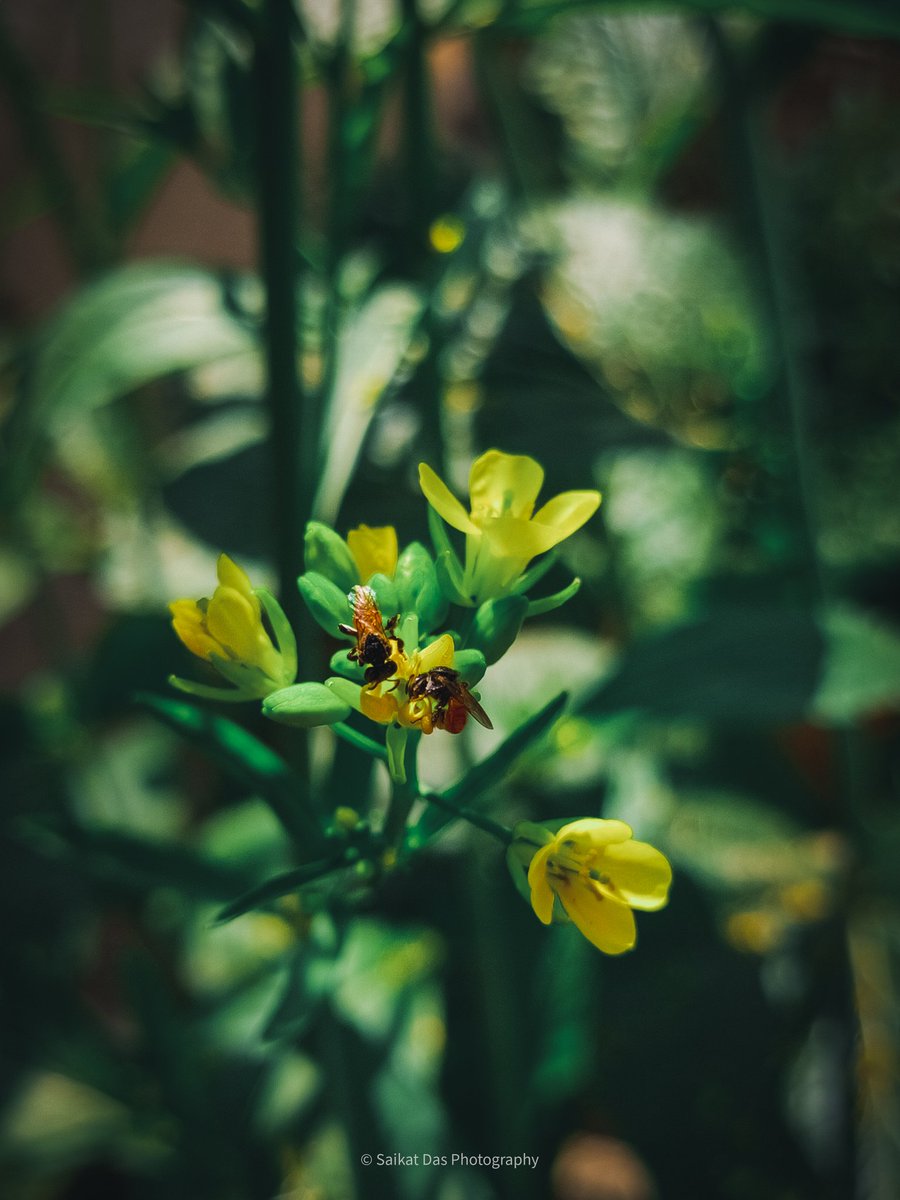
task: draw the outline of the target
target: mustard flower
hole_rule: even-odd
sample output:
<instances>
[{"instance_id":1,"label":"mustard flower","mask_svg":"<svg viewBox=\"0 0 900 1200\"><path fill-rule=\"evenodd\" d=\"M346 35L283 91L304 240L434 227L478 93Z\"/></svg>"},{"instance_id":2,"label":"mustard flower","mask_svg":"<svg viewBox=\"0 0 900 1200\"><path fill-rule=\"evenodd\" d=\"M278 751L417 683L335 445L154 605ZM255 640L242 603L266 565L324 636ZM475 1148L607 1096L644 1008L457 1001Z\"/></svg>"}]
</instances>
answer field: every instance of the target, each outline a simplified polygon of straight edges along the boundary
<instances>
[{"instance_id":1,"label":"mustard flower","mask_svg":"<svg viewBox=\"0 0 900 1200\"><path fill-rule=\"evenodd\" d=\"M348 532L346 541L359 572L359 582L366 583L374 574L381 574L392 579L398 563L398 542L395 528L391 526L371 527L364 524Z\"/></svg>"},{"instance_id":2,"label":"mustard flower","mask_svg":"<svg viewBox=\"0 0 900 1200\"><path fill-rule=\"evenodd\" d=\"M511 592L530 561L575 533L597 511L601 498L599 491L569 491L552 498L535 513L534 507L545 476L541 464L527 456L509 455L493 448L478 458L470 470L469 488L471 509L469 513L428 464L420 463L419 476L422 491L435 512L448 524L466 535L466 556L462 590L476 604Z\"/></svg>"},{"instance_id":3,"label":"mustard flower","mask_svg":"<svg viewBox=\"0 0 900 1200\"><path fill-rule=\"evenodd\" d=\"M343 700L373 722L388 726L395 725L429 735L437 728L460 733L469 713L490 728L490 723L464 682L456 678L454 641L450 634L443 634L424 648L407 654L397 639L390 638L391 653L388 660L394 669L388 678L361 686L346 679L333 677L325 683ZM430 681L430 687L423 686L422 679ZM471 651L465 661L473 659Z\"/></svg>"},{"instance_id":4,"label":"mustard flower","mask_svg":"<svg viewBox=\"0 0 900 1200\"><path fill-rule=\"evenodd\" d=\"M604 953L616 956L632 948L636 941L636 926L632 910L655 911L666 905L673 871L664 855L649 844L633 840L631 828L622 821L587 818L565 824L556 832L523 821L514 830L510 858L511 868L524 865L524 858L530 858L526 876L532 907L543 924L550 924L554 916L568 918L590 942Z\"/></svg>"},{"instance_id":5,"label":"mustard flower","mask_svg":"<svg viewBox=\"0 0 900 1200\"><path fill-rule=\"evenodd\" d=\"M286 617L275 599L265 589L254 589L246 573L223 553L217 561L218 585L211 598L175 600L169 606L176 634L191 653L209 662L232 687L228 688L206 686L172 676L169 683L183 691L200 697L236 701L262 698L293 683L297 668L296 642ZM275 636L274 644L263 623L263 611L268 618Z\"/></svg>"}]
</instances>

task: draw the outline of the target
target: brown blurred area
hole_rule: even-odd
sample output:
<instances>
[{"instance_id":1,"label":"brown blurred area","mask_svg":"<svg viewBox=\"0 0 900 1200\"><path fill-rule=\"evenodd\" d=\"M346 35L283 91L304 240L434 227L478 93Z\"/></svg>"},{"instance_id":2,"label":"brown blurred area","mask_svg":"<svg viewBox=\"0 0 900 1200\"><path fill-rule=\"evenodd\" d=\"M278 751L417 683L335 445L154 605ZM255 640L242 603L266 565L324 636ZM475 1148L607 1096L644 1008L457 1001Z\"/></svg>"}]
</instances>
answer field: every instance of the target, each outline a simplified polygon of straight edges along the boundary
<instances>
[{"instance_id":1,"label":"brown blurred area","mask_svg":"<svg viewBox=\"0 0 900 1200\"><path fill-rule=\"evenodd\" d=\"M148 77L174 64L184 26L184 8L174 0L119 0L111 5L95 0L16 0L5 13L6 35L25 70L40 81L43 93L63 109L70 97L140 103ZM4 181L4 237L0 255L0 318L12 326L26 325L43 316L73 285L78 273L46 195L40 193L34 145L22 144L21 123L12 116L7 89L0 115L0 160ZM218 195L198 168L181 158L165 176L127 244L126 258L182 257L246 268L253 263L255 247L251 212ZM126 136L83 121L50 115L49 130L65 168L76 189L75 201L94 234L96 254L101 264L106 250L99 186L111 137Z\"/></svg>"}]
</instances>

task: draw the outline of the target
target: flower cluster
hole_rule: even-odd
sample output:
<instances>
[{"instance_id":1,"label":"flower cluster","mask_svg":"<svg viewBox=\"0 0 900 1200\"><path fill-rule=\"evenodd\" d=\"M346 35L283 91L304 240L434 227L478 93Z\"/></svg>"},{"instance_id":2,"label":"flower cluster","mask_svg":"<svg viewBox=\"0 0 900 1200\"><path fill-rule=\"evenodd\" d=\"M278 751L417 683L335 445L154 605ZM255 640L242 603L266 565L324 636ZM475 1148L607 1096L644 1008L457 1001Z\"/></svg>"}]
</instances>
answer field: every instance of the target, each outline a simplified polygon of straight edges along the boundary
<instances>
[{"instance_id":1,"label":"flower cluster","mask_svg":"<svg viewBox=\"0 0 900 1200\"><path fill-rule=\"evenodd\" d=\"M209 664L225 686L197 683L173 677L174 686L195 696L228 700L261 700L265 717L302 728L331 724L346 736L355 736L345 722L355 713L384 730L384 753L395 786L405 786L412 740L439 731L458 735L471 718L490 730L492 723L473 688L516 639L526 618L560 606L579 588L578 579L556 594L532 601L526 593L553 561L547 552L580 528L596 512L601 496L595 491L565 492L534 511L544 472L535 460L491 450L477 459L471 468L469 512L427 464L419 465L420 484L429 505L434 554L417 541L400 550L395 528L360 525L343 537L322 522L309 522L305 538L305 570L297 582L306 607L328 635L344 643L331 657L332 675L322 681L297 682L297 645L283 610L265 589L253 588L246 574L224 554L218 560L218 586L209 600L177 600L170 606L175 630L186 648ZM494 827L508 843L513 876L526 871L532 906L545 925L556 916L568 917L600 950L618 954L635 943L632 909L662 907L671 873L660 852L630 839L630 830L622 822L586 820L570 823L555 835L541 826ZM444 523L465 536L464 559L459 557ZM452 605L459 613L451 628L444 627ZM376 746L369 737L357 737L358 745Z\"/></svg>"}]
</instances>

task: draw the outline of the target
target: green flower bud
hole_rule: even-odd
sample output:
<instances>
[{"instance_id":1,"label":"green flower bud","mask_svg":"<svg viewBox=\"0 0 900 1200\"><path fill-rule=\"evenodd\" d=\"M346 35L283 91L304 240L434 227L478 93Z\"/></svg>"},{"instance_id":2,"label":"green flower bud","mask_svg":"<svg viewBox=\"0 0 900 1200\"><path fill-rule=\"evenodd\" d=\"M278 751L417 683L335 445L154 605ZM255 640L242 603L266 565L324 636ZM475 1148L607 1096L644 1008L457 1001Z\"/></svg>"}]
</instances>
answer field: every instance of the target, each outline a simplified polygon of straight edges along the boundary
<instances>
[{"instance_id":1,"label":"green flower bud","mask_svg":"<svg viewBox=\"0 0 900 1200\"><path fill-rule=\"evenodd\" d=\"M454 652L453 667L459 674L462 680L471 687L476 685L484 676L486 668L486 661L485 656L481 651L473 649L467 649Z\"/></svg>"},{"instance_id":2,"label":"green flower bud","mask_svg":"<svg viewBox=\"0 0 900 1200\"><path fill-rule=\"evenodd\" d=\"M316 521L311 521L307 524L305 536L305 563L306 571L316 573L323 576L332 582L345 594L359 581L357 565L345 540L327 525Z\"/></svg>"},{"instance_id":3,"label":"green flower bud","mask_svg":"<svg viewBox=\"0 0 900 1200\"><path fill-rule=\"evenodd\" d=\"M341 676L358 684L362 684L365 680L365 666L349 659L347 650L339 650L330 658L330 669Z\"/></svg>"},{"instance_id":4,"label":"green flower bud","mask_svg":"<svg viewBox=\"0 0 900 1200\"><path fill-rule=\"evenodd\" d=\"M434 563L426 548L421 543L413 542L405 548L399 558L394 577L402 611L414 611L418 614L422 631L429 632L438 626L445 616L448 607L447 600L440 587Z\"/></svg>"},{"instance_id":5,"label":"green flower bud","mask_svg":"<svg viewBox=\"0 0 900 1200\"><path fill-rule=\"evenodd\" d=\"M325 685L317 682L304 682L272 693L263 700L263 715L280 723L302 728L333 724L346 718L350 712L350 706Z\"/></svg>"},{"instance_id":6,"label":"green flower bud","mask_svg":"<svg viewBox=\"0 0 900 1200\"><path fill-rule=\"evenodd\" d=\"M377 573L372 575L368 582L369 586L375 594L378 606L385 621L401 611L400 599L393 581L387 575Z\"/></svg>"},{"instance_id":7,"label":"green flower bud","mask_svg":"<svg viewBox=\"0 0 900 1200\"><path fill-rule=\"evenodd\" d=\"M505 654L517 637L528 609L528 601L526 597L514 595L484 602L476 611L468 639L469 645L482 651L488 665L497 661Z\"/></svg>"},{"instance_id":8,"label":"green flower bud","mask_svg":"<svg viewBox=\"0 0 900 1200\"><path fill-rule=\"evenodd\" d=\"M347 596L334 582L317 572L308 572L298 578L298 586L303 599L314 618L322 628L333 636L339 636L338 625L341 623L352 624L352 609Z\"/></svg>"}]
</instances>

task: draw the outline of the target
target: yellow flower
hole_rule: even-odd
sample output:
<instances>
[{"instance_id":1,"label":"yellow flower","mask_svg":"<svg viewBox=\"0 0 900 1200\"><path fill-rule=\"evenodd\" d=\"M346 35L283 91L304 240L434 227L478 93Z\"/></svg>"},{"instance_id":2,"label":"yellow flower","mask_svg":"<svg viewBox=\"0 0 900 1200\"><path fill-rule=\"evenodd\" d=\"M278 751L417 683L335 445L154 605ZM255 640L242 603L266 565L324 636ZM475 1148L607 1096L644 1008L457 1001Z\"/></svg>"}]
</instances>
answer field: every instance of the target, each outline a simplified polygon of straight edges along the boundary
<instances>
[{"instance_id":1,"label":"yellow flower","mask_svg":"<svg viewBox=\"0 0 900 1200\"><path fill-rule=\"evenodd\" d=\"M180 690L203 697L230 700L262 698L293 683L297 668L296 643L286 617L275 599L265 589L253 589L247 574L223 553L217 561L218 586L210 599L179 599L169 605L175 632L189 651L211 664L233 687L229 689L207 686L171 677L170 682ZM274 645L262 621L263 609L270 622L277 641Z\"/></svg>"},{"instance_id":2,"label":"yellow flower","mask_svg":"<svg viewBox=\"0 0 900 1200\"><path fill-rule=\"evenodd\" d=\"M364 524L348 532L346 541L359 572L359 580L365 584L376 572L392 578L396 569L398 558L398 544L396 531L393 526L381 527L370 527Z\"/></svg>"},{"instance_id":3,"label":"yellow flower","mask_svg":"<svg viewBox=\"0 0 900 1200\"><path fill-rule=\"evenodd\" d=\"M600 504L601 494L595 490L563 492L547 502L535 514L534 506L543 483L544 469L533 458L489 450L475 461L471 469L469 483L471 509L469 513L427 463L419 466L420 485L430 505L448 524L466 535L466 558L463 590L476 604L510 592L531 560L569 537L592 516Z\"/></svg>"},{"instance_id":4,"label":"yellow flower","mask_svg":"<svg viewBox=\"0 0 900 1200\"><path fill-rule=\"evenodd\" d=\"M360 693L360 711L368 718L381 724L395 723L405 728L417 729L424 734L431 734L435 727L435 703L431 696L410 697L407 690L408 681L438 667L453 667L454 645L451 635L443 634L424 649L409 656L395 649L392 658L397 667L396 674L384 682L374 686L364 686Z\"/></svg>"},{"instance_id":5,"label":"yellow flower","mask_svg":"<svg viewBox=\"0 0 900 1200\"><path fill-rule=\"evenodd\" d=\"M665 856L649 844L633 840L631 827L621 821L587 818L568 823L554 834L542 827L523 822L514 829L513 848L543 842L531 858L527 878L532 908L544 925L552 922L557 899L564 913L593 945L607 954L618 955L634 947L637 929L632 910L655 911L666 905L672 876L671 868Z\"/></svg>"}]
</instances>

